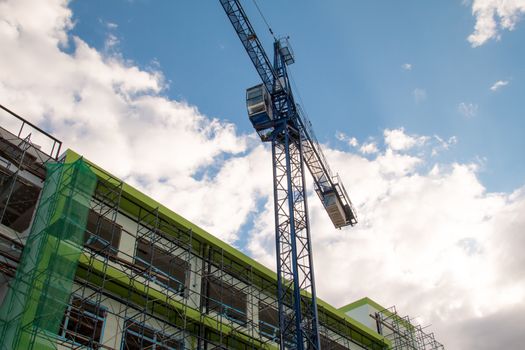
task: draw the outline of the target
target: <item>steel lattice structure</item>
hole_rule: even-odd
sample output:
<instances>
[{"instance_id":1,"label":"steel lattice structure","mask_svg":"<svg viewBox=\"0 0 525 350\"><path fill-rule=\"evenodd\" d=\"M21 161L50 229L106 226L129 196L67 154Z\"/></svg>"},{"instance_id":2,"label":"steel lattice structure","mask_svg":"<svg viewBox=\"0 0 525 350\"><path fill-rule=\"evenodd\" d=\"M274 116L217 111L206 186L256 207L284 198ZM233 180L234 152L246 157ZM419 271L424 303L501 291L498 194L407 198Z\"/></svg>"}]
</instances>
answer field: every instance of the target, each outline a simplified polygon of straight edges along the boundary
<instances>
[{"instance_id":1,"label":"steel lattice structure","mask_svg":"<svg viewBox=\"0 0 525 350\"><path fill-rule=\"evenodd\" d=\"M316 302L310 239L309 225L302 154L300 142L296 142L289 137L289 132L285 128L282 140L272 142L272 151L274 168L274 183L277 267L278 272L278 301L280 318L281 344L302 344L306 341L310 344L309 348L319 349L317 307ZM310 296L301 295L301 289L309 292ZM301 310L291 313L286 310Z\"/></svg>"},{"instance_id":2,"label":"steel lattice structure","mask_svg":"<svg viewBox=\"0 0 525 350\"><path fill-rule=\"evenodd\" d=\"M271 142L272 148L277 270L278 278L278 299L281 349L320 349L319 325L307 203L307 194L305 186L305 164L313 178L316 191L336 228L357 224L355 212L344 188L338 177L334 177L311 128L311 124L299 105L295 103L288 77L287 66L295 61L293 55L286 39L274 40L274 59L272 65L246 14L238 0L219 0L263 83L247 90L248 112L252 123L263 142Z\"/></svg>"}]
</instances>

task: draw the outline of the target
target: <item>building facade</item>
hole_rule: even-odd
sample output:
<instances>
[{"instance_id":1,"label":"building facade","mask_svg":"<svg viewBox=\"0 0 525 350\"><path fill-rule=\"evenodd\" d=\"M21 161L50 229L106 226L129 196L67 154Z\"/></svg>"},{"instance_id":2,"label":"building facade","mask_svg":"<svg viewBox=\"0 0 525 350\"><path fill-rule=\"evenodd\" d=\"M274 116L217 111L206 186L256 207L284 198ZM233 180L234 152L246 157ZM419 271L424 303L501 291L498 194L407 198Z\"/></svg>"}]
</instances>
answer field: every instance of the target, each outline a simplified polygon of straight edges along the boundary
<instances>
[{"instance_id":1,"label":"building facade","mask_svg":"<svg viewBox=\"0 0 525 350\"><path fill-rule=\"evenodd\" d=\"M117 178L71 150L60 153L60 142L11 112L6 114L15 118L3 123L0 132L0 349L278 349L279 326L276 299L276 277L275 273ZM414 342L397 341L396 333L417 333L410 320L399 321L391 312L366 298L367 304L360 301L338 310L322 300L318 301L322 349L440 349L437 342L432 347Z\"/></svg>"}]
</instances>

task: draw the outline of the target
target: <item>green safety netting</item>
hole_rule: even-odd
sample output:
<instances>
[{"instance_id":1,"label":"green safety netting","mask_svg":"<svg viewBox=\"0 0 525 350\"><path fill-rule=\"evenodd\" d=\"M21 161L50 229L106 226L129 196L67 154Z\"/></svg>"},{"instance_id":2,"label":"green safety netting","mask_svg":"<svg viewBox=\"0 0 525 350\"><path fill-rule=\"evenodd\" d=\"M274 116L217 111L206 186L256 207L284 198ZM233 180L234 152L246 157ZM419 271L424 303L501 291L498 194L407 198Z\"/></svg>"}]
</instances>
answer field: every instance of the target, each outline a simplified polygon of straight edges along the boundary
<instances>
[{"instance_id":1,"label":"green safety netting","mask_svg":"<svg viewBox=\"0 0 525 350\"><path fill-rule=\"evenodd\" d=\"M73 163L47 163L47 175L35 213L34 219L14 279L10 284L8 292L0 309L0 350L23 349L56 349L56 338L70 298L73 281L82 249L90 202L96 185L97 177L81 158Z\"/></svg>"}]
</instances>

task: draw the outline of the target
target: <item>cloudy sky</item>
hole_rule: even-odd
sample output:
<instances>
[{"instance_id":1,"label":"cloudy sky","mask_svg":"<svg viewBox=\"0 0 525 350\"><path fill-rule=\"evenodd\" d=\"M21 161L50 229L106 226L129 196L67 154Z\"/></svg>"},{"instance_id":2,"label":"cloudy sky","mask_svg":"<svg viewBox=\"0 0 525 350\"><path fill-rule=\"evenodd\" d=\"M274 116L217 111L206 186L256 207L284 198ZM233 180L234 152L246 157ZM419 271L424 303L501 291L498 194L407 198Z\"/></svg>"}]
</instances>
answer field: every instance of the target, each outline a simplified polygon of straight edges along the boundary
<instances>
[{"instance_id":1,"label":"cloudy sky","mask_svg":"<svg viewBox=\"0 0 525 350\"><path fill-rule=\"evenodd\" d=\"M421 1L290 1L266 0L260 5L276 33L290 35L298 62L291 68L295 83L333 169L340 174L359 213L359 226L335 231L314 194L310 200L318 295L338 307L367 295L385 306L393 305L431 329L448 349L520 349L525 339L525 254L525 164L522 151L525 147L525 64L525 0ZM39 0L0 0L0 103L42 126L79 152L266 265L274 266L270 150L254 136L244 109L244 90L259 81L218 1L93 0L89 1ZM272 41L251 2L245 1L246 8L268 50Z\"/></svg>"}]
</instances>

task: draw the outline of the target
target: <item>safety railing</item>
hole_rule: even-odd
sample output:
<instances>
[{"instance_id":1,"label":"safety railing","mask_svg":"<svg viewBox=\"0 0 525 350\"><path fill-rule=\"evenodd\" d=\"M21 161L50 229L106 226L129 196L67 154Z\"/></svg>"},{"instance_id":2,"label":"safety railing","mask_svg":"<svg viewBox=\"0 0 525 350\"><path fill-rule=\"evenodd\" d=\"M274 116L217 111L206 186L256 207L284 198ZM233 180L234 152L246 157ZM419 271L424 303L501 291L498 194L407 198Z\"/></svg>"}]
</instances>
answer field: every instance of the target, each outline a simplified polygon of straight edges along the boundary
<instances>
[{"instance_id":1,"label":"safety railing","mask_svg":"<svg viewBox=\"0 0 525 350\"><path fill-rule=\"evenodd\" d=\"M0 119L5 119L6 116L11 119L2 122L2 127L16 136L21 139L26 139L28 135L31 135L30 140L31 144L42 152L54 159L57 160L60 154L62 142L39 127L33 124L11 110L0 104L0 109L7 113L0 113Z\"/></svg>"}]
</instances>

